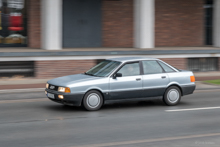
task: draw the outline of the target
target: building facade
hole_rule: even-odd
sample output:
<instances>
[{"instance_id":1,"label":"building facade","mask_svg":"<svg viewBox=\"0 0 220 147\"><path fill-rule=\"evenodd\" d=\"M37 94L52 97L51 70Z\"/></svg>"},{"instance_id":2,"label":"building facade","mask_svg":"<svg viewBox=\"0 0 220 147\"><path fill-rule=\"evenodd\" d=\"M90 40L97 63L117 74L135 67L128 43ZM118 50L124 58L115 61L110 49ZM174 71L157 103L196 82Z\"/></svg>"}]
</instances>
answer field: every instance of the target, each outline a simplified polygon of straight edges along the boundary
<instances>
[{"instance_id":1,"label":"building facade","mask_svg":"<svg viewBox=\"0 0 220 147\"><path fill-rule=\"evenodd\" d=\"M38 48L50 50L58 50L64 48L74 48L83 47L87 48L94 47L144 48L165 47L176 46L174 47L185 46L199 46L212 45L216 47L220 47L220 32L220 0L144 0L58 0L0 0L1 15L0 46L26 46L32 48Z\"/></svg>"},{"instance_id":2,"label":"building facade","mask_svg":"<svg viewBox=\"0 0 220 147\"><path fill-rule=\"evenodd\" d=\"M205 46L212 47L220 47L220 0L0 0L0 47L23 47L47 50L61 50L64 48L103 48L103 50L108 51L106 48L140 48L145 49L159 47L201 47ZM16 56L9 54L0 55L0 67L5 71L9 71L2 74L0 69L0 77L10 75L9 72L14 71L11 75L22 74L18 72L26 71L27 74L37 78L48 78L80 73L84 72L95 64L100 60L112 57L111 53L105 53L98 55L91 55L88 52L87 55L77 54L72 52L68 55L62 52L58 51L54 53L50 52L36 53L18 53ZM150 55L147 53L142 55L145 56L159 58L172 65L180 69L186 69L200 72L213 71L220 71L220 54L206 53L193 54L189 53L181 53L178 52L174 54L156 53ZM10 69L18 66L22 65L26 69ZM122 56L127 56L132 54L119 54ZM133 55L142 56L140 52ZM202 79L211 79L209 77ZM220 77L218 73L218 76L212 78Z\"/></svg>"},{"instance_id":3,"label":"building facade","mask_svg":"<svg viewBox=\"0 0 220 147\"><path fill-rule=\"evenodd\" d=\"M41 25L41 40L43 40L38 48L47 49L56 49L82 47L120 47L143 48L151 48L163 46L199 46L212 45L219 48L219 33L217 33L219 29L219 0L166 0L166 2L163 0L93 0L92 2L88 0L41 0ZM53 43L57 41L57 45ZM205 41L210 39L210 42Z\"/></svg>"}]
</instances>

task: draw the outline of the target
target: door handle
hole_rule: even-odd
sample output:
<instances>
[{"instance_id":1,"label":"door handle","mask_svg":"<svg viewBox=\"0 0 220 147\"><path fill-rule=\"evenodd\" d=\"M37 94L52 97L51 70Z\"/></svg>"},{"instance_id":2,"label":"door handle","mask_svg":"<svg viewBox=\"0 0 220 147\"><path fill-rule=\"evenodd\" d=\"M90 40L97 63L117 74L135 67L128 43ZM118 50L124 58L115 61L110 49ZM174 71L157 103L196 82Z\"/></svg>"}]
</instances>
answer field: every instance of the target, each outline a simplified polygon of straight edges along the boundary
<instances>
[{"instance_id":1,"label":"door handle","mask_svg":"<svg viewBox=\"0 0 220 147\"><path fill-rule=\"evenodd\" d=\"M163 79L167 77L165 76L160 77Z\"/></svg>"},{"instance_id":2,"label":"door handle","mask_svg":"<svg viewBox=\"0 0 220 147\"><path fill-rule=\"evenodd\" d=\"M140 81L141 79L142 78L137 78L136 81Z\"/></svg>"}]
</instances>

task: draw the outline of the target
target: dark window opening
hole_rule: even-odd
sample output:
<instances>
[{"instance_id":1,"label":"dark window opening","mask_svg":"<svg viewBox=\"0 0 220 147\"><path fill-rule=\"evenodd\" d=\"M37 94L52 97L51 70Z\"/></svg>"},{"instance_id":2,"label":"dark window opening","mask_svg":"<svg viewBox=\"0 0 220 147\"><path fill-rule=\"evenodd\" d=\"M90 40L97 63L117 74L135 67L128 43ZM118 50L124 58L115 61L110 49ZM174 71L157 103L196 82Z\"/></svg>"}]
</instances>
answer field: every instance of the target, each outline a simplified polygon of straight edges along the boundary
<instances>
[{"instance_id":1,"label":"dark window opening","mask_svg":"<svg viewBox=\"0 0 220 147\"><path fill-rule=\"evenodd\" d=\"M26 47L27 45L27 0L0 0L0 47Z\"/></svg>"},{"instance_id":2,"label":"dark window opening","mask_svg":"<svg viewBox=\"0 0 220 147\"><path fill-rule=\"evenodd\" d=\"M213 45L213 0L205 0L205 6L204 4L205 14L205 45Z\"/></svg>"}]
</instances>

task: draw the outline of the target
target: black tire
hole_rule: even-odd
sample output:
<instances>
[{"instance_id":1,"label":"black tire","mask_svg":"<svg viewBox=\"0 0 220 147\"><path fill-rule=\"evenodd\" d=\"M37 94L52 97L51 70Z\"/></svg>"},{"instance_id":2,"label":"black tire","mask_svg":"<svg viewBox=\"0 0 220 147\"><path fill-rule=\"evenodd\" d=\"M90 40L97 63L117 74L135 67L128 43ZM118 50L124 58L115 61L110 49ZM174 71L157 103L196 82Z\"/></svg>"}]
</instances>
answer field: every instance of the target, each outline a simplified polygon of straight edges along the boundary
<instances>
[{"instance_id":1,"label":"black tire","mask_svg":"<svg viewBox=\"0 0 220 147\"><path fill-rule=\"evenodd\" d=\"M178 104L180 102L181 98L181 92L179 88L175 86L170 86L172 87L167 88L163 97L163 101L166 105L170 106L174 106Z\"/></svg>"},{"instance_id":2,"label":"black tire","mask_svg":"<svg viewBox=\"0 0 220 147\"><path fill-rule=\"evenodd\" d=\"M88 92L84 95L83 101L83 105L86 110L90 111L94 111L98 110L102 107L103 103L103 97L101 93L97 91L93 90Z\"/></svg>"}]
</instances>

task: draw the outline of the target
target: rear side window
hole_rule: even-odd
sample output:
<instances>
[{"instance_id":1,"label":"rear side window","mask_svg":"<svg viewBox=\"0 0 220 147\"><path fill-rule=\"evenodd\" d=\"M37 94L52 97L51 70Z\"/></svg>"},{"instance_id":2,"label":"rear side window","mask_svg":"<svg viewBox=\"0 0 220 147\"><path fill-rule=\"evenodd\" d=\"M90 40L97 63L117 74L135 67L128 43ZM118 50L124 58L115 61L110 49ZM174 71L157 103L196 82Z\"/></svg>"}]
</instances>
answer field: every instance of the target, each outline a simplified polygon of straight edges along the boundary
<instances>
[{"instance_id":1,"label":"rear side window","mask_svg":"<svg viewBox=\"0 0 220 147\"><path fill-rule=\"evenodd\" d=\"M157 62L158 61L142 61L143 65L144 74L154 74L163 73L163 69L161 67Z\"/></svg>"},{"instance_id":2,"label":"rear side window","mask_svg":"<svg viewBox=\"0 0 220 147\"><path fill-rule=\"evenodd\" d=\"M159 61L159 63L163 68L165 71L166 72L175 72L175 70L174 70L170 67L162 62Z\"/></svg>"}]
</instances>

